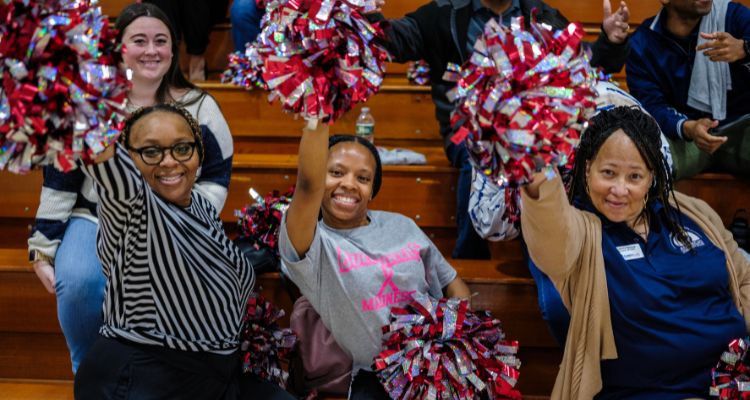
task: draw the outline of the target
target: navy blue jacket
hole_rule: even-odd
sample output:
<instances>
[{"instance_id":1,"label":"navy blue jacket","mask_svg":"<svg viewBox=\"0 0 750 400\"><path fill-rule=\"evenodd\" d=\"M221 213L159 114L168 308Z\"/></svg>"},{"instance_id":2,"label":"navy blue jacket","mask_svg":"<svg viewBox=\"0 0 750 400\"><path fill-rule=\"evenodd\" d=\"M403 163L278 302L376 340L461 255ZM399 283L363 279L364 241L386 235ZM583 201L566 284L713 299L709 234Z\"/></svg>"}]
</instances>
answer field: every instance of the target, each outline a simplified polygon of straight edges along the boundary
<instances>
[{"instance_id":1,"label":"navy blue jacket","mask_svg":"<svg viewBox=\"0 0 750 400\"><path fill-rule=\"evenodd\" d=\"M385 29L389 40L385 45L398 63L423 59L430 65L430 77L432 84L432 96L436 109L436 117L440 125L440 132L447 144L453 132L450 123L450 115L454 108L453 104L447 99L446 94L455 84L442 79L448 63L462 64L472 55L466 53L466 46L468 30L473 11L472 0L433 0L400 19L389 20L390 26ZM592 46L592 65L603 67L608 74L619 71L624 65L628 49L628 41L622 44L610 43L603 32ZM566 27L569 22L559 11L547 5L541 0L520 0L521 12L528 26L532 10L536 10L537 20L558 29Z\"/></svg>"},{"instance_id":2,"label":"navy blue jacket","mask_svg":"<svg viewBox=\"0 0 750 400\"><path fill-rule=\"evenodd\" d=\"M688 93L697 43L698 28L693 33L688 52L666 33L666 12L664 8L659 14L644 21L630 38L631 50L627 58L626 69L626 79L631 94L639 100L647 111L656 119L665 135L673 139L682 138L682 124L687 120L696 120L702 118L711 118L711 114L697 110L687 105ZM732 88L727 97L727 118L721 123L727 123L750 111L750 70L747 64L750 60L747 58L730 64ZM748 40L750 36L750 9L736 2L730 2L727 10L725 30L736 38Z\"/></svg>"}]
</instances>

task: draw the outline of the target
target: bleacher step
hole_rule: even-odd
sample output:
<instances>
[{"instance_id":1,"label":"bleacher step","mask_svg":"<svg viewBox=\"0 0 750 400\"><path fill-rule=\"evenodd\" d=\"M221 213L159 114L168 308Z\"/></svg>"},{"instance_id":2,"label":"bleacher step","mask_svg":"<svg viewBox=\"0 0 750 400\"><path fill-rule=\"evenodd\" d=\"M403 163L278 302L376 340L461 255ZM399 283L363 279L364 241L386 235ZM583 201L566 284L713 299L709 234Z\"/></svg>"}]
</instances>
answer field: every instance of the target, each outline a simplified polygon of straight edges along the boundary
<instances>
[{"instance_id":1,"label":"bleacher step","mask_svg":"<svg viewBox=\"0 0 750 400\"><path fill-rule=\"evenodd\" d=\"M55 297L44 290L26 259L25 249L0 249L0 348L10 350L0 353L0 377L15 379L72 379L66 346L56 318ZM507 259L487 261L471 260L450 260L475 295L472 299L473 308L489 310L502 321L507 337L521 341L521 358L524 364L523 375L529 377L520 381L520 388L529 394L544 395L549 393L562 354L551 337L538 309L536 298L536 288L522 260L512 253ZM289 312L293 306L277 274L264 274L258 278L258 290L271 301ZM281 323L285 325L289 322L285 320Z\"/></svg>"}]
</instances>

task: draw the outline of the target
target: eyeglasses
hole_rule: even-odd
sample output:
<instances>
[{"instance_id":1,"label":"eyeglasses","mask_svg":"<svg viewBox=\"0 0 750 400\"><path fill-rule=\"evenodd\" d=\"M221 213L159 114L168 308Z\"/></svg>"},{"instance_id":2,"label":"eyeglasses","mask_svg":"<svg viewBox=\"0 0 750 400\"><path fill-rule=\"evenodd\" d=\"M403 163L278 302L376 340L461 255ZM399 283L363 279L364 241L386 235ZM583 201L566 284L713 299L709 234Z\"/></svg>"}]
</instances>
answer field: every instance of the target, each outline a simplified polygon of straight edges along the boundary
<instances>
[{"instance_id":1,"label":"eyeglasses","mask_svg":"<svg viewBox=\"0 0 750 400\"><path fill-rule=\"evenodd\" d=\"M128 149L139 154L143 162L148 165L158 165L163 161L166 151L169 151L173 159L180 162L188 161L192 156L197 145L196 142L181 142L168 147L154 146L150 146L138 148L128 147Z\"/></svg>"}]
</instances>

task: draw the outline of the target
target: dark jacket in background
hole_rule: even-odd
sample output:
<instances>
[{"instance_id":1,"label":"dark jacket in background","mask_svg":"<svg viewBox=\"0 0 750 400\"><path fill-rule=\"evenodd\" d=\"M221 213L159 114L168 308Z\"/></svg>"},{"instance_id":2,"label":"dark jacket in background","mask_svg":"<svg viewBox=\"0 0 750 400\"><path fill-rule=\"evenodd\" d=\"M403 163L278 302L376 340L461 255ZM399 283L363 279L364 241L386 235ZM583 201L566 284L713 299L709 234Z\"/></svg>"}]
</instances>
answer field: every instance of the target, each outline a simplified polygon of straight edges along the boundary
<instances>
[{"instance_id":1,"label":"dark jacket in background","mask_svg":"<svg viewBox=\"0 0 750 400\"><path fill-rule=\"evenodd\" d=\"M454 108L453 104L447 99L446 94L455 84L442 79L448 63L461 64L471 56L466 53L467 32L473 12L472 0L434 0L427 4L399 19L390 20L390 27L385 28L390 41L385 44L397 63L424 59L430 66L430 77L432 84L432 96L436 109L436 117L440 125L440 132L447 146L453 133L450 123L450 115ZM603 67L608 74L619 71L625 62L629 45L627 41L622 44L610 43L603 32L592 46L592 65ZM528 25L532 10L537 9L537 20L558 29L566 27L569 22L559 11L545 4L540 0L520 0L521 13ZM377 15L375 19L383 19L382 15Z\"/></svg>"}]
</instances>

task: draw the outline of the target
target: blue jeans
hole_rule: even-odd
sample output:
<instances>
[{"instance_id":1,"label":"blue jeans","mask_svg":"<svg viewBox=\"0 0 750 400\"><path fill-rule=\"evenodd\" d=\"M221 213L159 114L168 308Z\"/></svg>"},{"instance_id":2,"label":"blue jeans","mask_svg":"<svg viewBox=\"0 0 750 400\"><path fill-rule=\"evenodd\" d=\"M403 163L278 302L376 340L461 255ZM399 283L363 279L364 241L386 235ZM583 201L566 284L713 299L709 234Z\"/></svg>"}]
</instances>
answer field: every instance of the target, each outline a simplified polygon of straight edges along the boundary
<instances>
[{"instance_id":1,"label":"blue jeans","mask_svg":"<svg viewBox=\"0 0 750 400\"><path fill-rule=\"evenodd\" d=\"M470 219L468 211L469 202L472 179L472 167L469 161L467 150L463 142L458 145L450 143L446 149L446 154L454 167L459 168L459 174L456 186L457 209L456 212L457 236L456 244L451 256L456 259L490 259L489 245L482 237L477 234Z\"/></svg>"},{"instance_id":2,"label":"blue jeans","mask_svg":"<svg viewBox=\"0 0 750 400\"><path fill-rule=\"evenodd\" d=\"M246 43L255 41L256 37L260 32L260 22L265 10L258 9L255 0L234 0L230 10L230 17L232 28L232 36L235 48L235 51L244 52Z\"/></svg>"},{"instance_id":3,"label":"blue jeans","mask_svg":"<svg viewBox=\"0 0 750 400\"><path fill-rule=\"evenodd\" d=\"M106 282L96 251L96 240L97 224L86 219L74 217L70 219L62 242L57 251L55 261L55 269L58 318L70 352L74 375L89 349L98 338L98 331L103 322L102 307Z\"/></svg>"}]
</instances>

